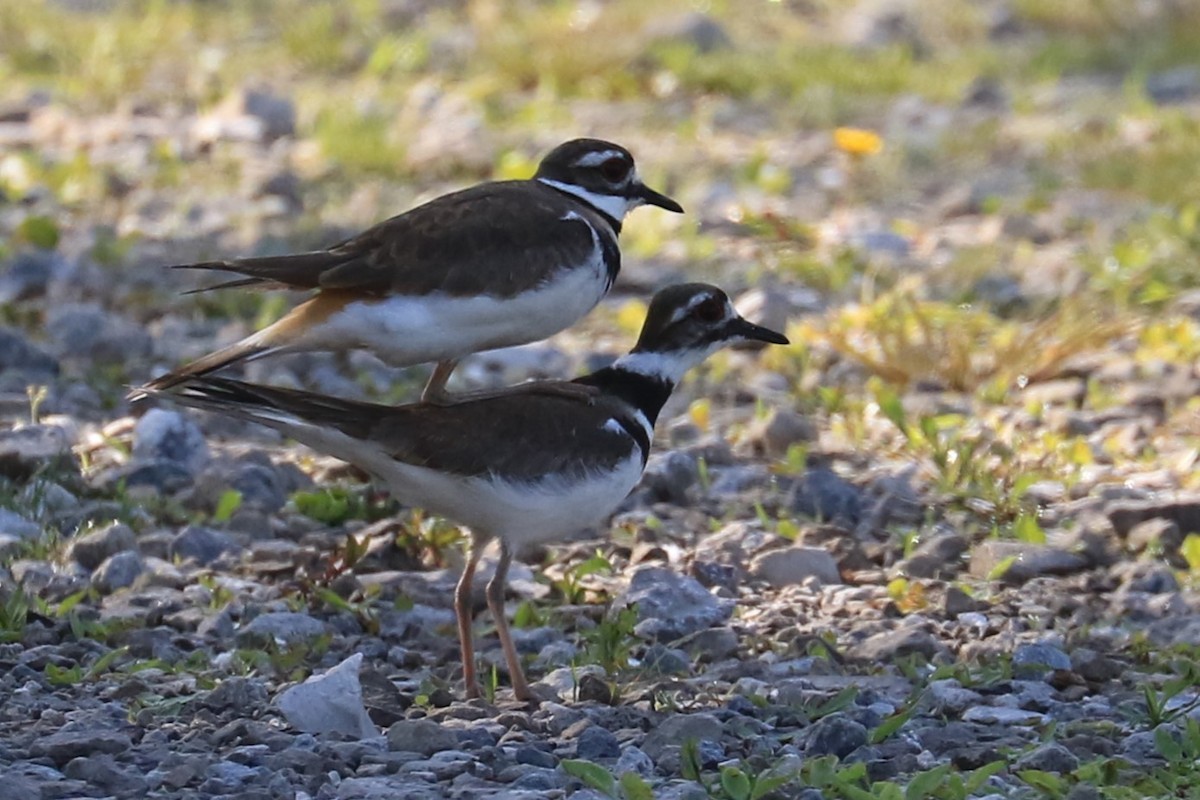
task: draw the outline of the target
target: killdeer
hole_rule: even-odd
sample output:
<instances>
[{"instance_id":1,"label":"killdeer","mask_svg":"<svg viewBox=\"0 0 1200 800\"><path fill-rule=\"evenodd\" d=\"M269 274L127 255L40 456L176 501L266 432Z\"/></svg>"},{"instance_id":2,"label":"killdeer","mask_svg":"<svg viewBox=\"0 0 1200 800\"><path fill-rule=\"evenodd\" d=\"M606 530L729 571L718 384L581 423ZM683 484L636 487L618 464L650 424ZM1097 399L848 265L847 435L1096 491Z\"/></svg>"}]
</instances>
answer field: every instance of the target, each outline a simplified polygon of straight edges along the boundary
<instances>
[{"instance_id":1,"label":"killdeer","mask_svg":"<svg viewBox=\"0 0 1200 800\"><path fill-rule=\"evenodd\" d=\"M315 449L355 464L382 480L402 502L440 514L470 528L472 545L456 589L455 604L467 695L478 697L470 614L470 591L480 554L492 538L500 541L500 559L485 592L518 700L532 697L504 616L503 601L506 575L514 550L528 544L551 541L604 519L636 485L648 459L656 418L683 373L726 344L747 340L786 344L785 336L740 318L724 292L707 284L682 284L663 289L653 299L636 347L611 365L571 383L592 388L590 396L561 391L556 382L528 383L482 399L447 405L419 404L391 407L337 399L294 390L262 387L228 379L200 377L186 379L167 395L186 405L246 418L278 430Z\"/></svg>"},{"instance_id":2,"label":"killdeer","mask_svg":"<svg viewBox=\"0 0 1200 800\"><path fill-rule=\"evenodd\" d=\"M321 251L179 265L173 268L229 272L245 276L196 291L238 287L308 289L316 293L273 325L152 381L146 388L164 389L233 364L282 352L369 349L387 363L399 367L438 362L421 398L445 401L444 386L459 359L471 353L540 340L562 330L590 311L610 289L620 269L618 238L626 213L645 203L682 214L682 206L641 182L631 153L619 145L595 139L574 139L555 148L542 160L533 179L486 183L446 195L378 224L359 235Z\"/></svg>"}]
</instances>

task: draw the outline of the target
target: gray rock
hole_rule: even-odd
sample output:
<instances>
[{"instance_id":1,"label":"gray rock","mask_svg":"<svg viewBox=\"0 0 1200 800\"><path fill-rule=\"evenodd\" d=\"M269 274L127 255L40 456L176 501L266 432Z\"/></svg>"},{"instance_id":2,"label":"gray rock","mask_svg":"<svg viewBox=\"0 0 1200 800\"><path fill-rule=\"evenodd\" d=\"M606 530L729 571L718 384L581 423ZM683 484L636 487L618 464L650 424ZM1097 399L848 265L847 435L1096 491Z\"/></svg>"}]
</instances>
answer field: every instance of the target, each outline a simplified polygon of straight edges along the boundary
<instances>
[{"instance_id":1,"label":"gray rock","mask_svg":"<svg viewBox=\"0 0 1200 800\"><path fill-rule=\"evenodd\" d=\"M132 456L135 461L147 461L166 460L180 465L193 474L197 474L209 461L209 450L203 435L198 426L180 412L154 408L141 417L135 425L133 436Z\"/></svg>"},{"instance_id":2,"label":"gray rock","mask_svg":"<svg viewBox=\"0 0 1200 800\"><path fill-rule=\"evenodd\" d=\"M1062 745L1055 742L1048 742L1021 756L1013 767L1018 770L1030 769L1061 774L1071 773L1079 767L1079 760L1072 752Z\"/></svg>"},{"instance_id":3,"label":"gray rock","mask_svg":"<svg viewBox=\"0 0 1200 800\"><path fill-rule=\"evenodd\" d=\"M133 770L136 768L119 766L111 754L98 754L90 756L74 758L65 765L63 772L69 778L84 781L109 793L128 797L143 796L148 786L145 778Z\"/></svg>"},{"instance_id":4,"label":"gray rock","mask_svg":"<svg viewBox=\"0 0 1200 800\"><path fill-rule=\"evenodd\" d=\"M843 583L836 560L823 548L815 547L793 546L786 548L769 551L756 556L750 564L751 573L776 588L803 584L810 579L814 579L823 585L837 585Z\"/></svg>"},{"instance_id":5,"label":"gray rock","mask_svg":"<svg viewBox=\"0 0 1200 800\"><path fill-rule=\"evenodd\" d=\"M59 375L59 362L48 353L30 342L17 331L6 326L0 326L0 372L11 370L22 374L33 380L40 376L43 380Z\"/></svg>"},{"instance_id":6,"label":"gray rock","mask_svg":"<svg viewBox=\"0 0 1200 800\"><path fill-rule=\"evenodd\" d=\"M682 451L670 451L665 453L654 454L650 457L638 488L647 490L654 501L684 504L688 501L688 490L699 481L699 468L695 457Z\"/></svg>"},{"instance_id":7,"label":"gray rock","mask_svg":"<svg viewBox=\"0 0 1200 800\"><path fill-rule=\"evenodd\" d=\"M1146 764L1161 763L1162 757L1157 744L1155 731L1139 731L1127 735L1122 738L1118 750L1119 754L1135 764ZM1165 725L1166 730L1173 735L1178 735L1177 731L1173 726Z\"/></svg>"},{"instance_id":8,"label":"gray rock","mask_svg":"<svg viewBox=\"0 0 1200 800\"><path fill-rule=\"evenodd\" d=\"M28 425L0 432L0 475L18 482L26 481L37 472L63 470L78 471L77 463L72 453L72 444L69 433L62 427L51 425Z\"/></svg>"},{"instance_id":9,"label":"gray rock","mask_svg":"<svg viewBox=\"0 0 1200 800\"><path fill-rule=\"evenodd\" d=\"M1041 643L1019 645L1013 653L1012 663L1014 675L1018 677L1033 678L1038 678L1056 670L1071 670L1071 661L1067 654L1057 647L1049 644Z\"/></svg>"},{"instance_id":10,"label":"gray rock","mask_svg":"<svg viewBox=\"0 0 1200 800\"><path fill-rule=\"evenodd\" d=\"M388 748L392 751L415 752L428 756L441 751L455 749L457 745L457 738L453 731L427 719L402 720L393 724L387 731Z\"/></svg>"},{"instance_id":11,"label":"gray rock","mask_svg":"<svg viewBox=\"0 0 1200 800\"><path fill-rule=\"evenodd\" d=\"M1073 650L1070 656L1072 669L1081 677L1089 682L1100 683L1120 678L1125 670L1124 665L1106 655L1090 649L1081 647Z\"/></svg>"},{"instance_id":12,"label":"gray rock","mask_svg":"<svg viewBox=\"0 0 1200 800\"><path fill-rule=\"evenodd\" d=\"M628 772L633 772L644 777L649 778L655 774L655 765L651 757L640 748L633 746L627 746L621 753L613 769L613 773L618 776L622 775Z\"/></svg>"},{"instance_id":13,"label":"gray rock","mask_svg":"<svg viewBox=\"0 0 1200 800\"><path fill-rule=\"evenodd\" d=\"M858 522L862 513L862 494L860 490L827 468L815 468L809 470L792 485L789 494L788 504L794 512L822 521L842 521L852 525Z\"/></svg>"},{"instance_id":14,"label":"gray rock","mask_svg":"<svg viewBox=\"0 0 1200 800\"><path fill-rule=\"evenodd\" d=\"M97 483L111 491L122 485L127 489L150 487L162 494L171 494L192 484L194 477L188 469L179 463L163 459L155 459L127 464L107 470L96 479Z\"/></svg>"},{"instance_id":15,"label":"gray rock","mask_svg":"<svg viewBox=\"0 0 1200 800\"><path fill-rule=\"evenodd\" d=\"M582 731L576 740L576 757L587 760L594 761L605 759L617 759L621 754L620 742L614 734L605 728L598 725L591 725Z\"/></svg>"},{"instance_id":16,"label":"gray rock","mask_svg":"<svg viewBox=\"0 0 1200 800\"><path fill-rule=\"evenodd\" d=\"M288 689L279 696L277 704L292 726L307 733L322 734L335 732L359 738L375 737L379 733L365 710L359 672L363 658L362 653L356 653L322 674L311 676L303 683Z\"/></svg>"},{"instance_id":17,"label":"gray rock","mask_svg":"<svg viewBox=\"0 0 1200 800\"><path fill-rule=\"evenodd\" d=\"M644 667L654 673L661 675L683 675L691 672L691 661L686 653L681 650L669 647L656 642L647 648L642 661Z\"/></svg>"},{"instance_id":18,"label":"gray rock","mask_svg":"<svg viewBox=\"0 0 1200 800\"><path fill-rule=\"evenodd\" d=\"M1140 501L1120 501L1110 504L1105 511L1116 533L1123 538L1127 538L1136 525L1157 518L1173 521L1183 531L1200 531L1200 495L1190 494Z\"/></svg>"},{"instance_id":19,"label":"gray rock","mask_svg":"<svg viewBox=\"0 0 1200 800\"><path fill-rule=\"evenodd\" d=\"M1021 584L1037 576L1073 574L1087 568L1088 562L1086 558L1076 553L1056 547L1015 541L987 540L975 546L971 554L970 569L971 576L987 579L1000 579L1012 584Z\"/></svg>"},{"instance_id":20,"label":"gray rock","mask_svg":"<svg viewBox=\"0 0 1200 800\"><path fill-rule=\"evenodd\" d=\"M0 535L10 536L17 540L25 540L35 538L41 535L42 529L40 525L27 519L23 516L6 508L0 508Z\"/></svg>"},{"instance_id":21,"label":"gray rock","mask_svg":"<svg viewBox=\"0 0 1200 800\"><path fill-rule=\"evenodd\" d=\"M732 42L728 34L720 23L711 17L698 11L690 11L675 15L654 20L647 24L643 30L643 35L649 44L656 45L665 43L691 46L699 53L707 53L732 47Z\"/></svg>"},{"instance_id":22,"label":"gray rock","mask_svg":"<svg viewBox=\"0 0 1200 800\"><path fill-rule=\"evenodd\" d=\"M1200 95L1200 68L1192 66L1183 66L1151 74L1145 80L1145 91L1156 104L1163 105L1185 103Z\"/></svg>"},{"instance_id":23,"label":"gray rock","mask_svg":"<svg viewBox=\"0 0 1200 800\"><path fill-rule=\"evenodd\" d=\"M201 701L202 705L215 711L223 711L227 709L235 709L245 716L266 705L268 698L268 692L262 680L237 676L233 676L223 680ZM305 729L292 723L296 728Z\"/></svg>"},{"instance_id":24,"label":"gray rock","mask_svg":"<svg viewBox=\"0 0 1200 800\"><path fill-rule=\"evenodd\" d=\"M931 659L942 647L932 635L925 631L914 627L903 627L873 635L849 649L849 654L858 659L873 663L888 662L897 658L917 653L927 659Z\"/></svg>"},{"instance_id":25,"label":"gray rock","mask_svg":"<svg viewBox=\"0 0 1200 800\"><path fill-rule=\"evenodd\" d=\"M34 757L47 757L59 765L63 765L75 758L92 756L98 754L117 754L127 752L133 744L128 735L114 731L102 729L70 730L59 731L36 739L30 746L30 754Z\"/></svg>"},{"instance_id":26,"label":"gray rock","mask_svg":"<svg viewBox=\"0 0 1200 800\"><path fill-rule=\"evenodd\" d=\"M634 631L639 637L670 641L726 622L732 614L735 604L730 600L718 599L693 578L677 574L667 569L655 567L642 567L635 572L627 589L614 602L613 609L637 604L639 621Z\"/></svg>"},{"instance_id":27,"label":"gray rock","mask_svg":"<svg viewBox=\"0 0 1200 800\"><path fill-rule=\"evenodd\" d=\"M946 532L934 536L920 543L908 558L896 565L897 572L908 577L921 578L952 578L960 571L962 564L961 558L970 546L969 540L960 534L953 532Z\"/></svg>"},{"instance_id":28,"label":"gray rock","mask_svg":"<svg viewBox=\"0 0 1200 800\"><path fill-rule=\"evenodd\" d=\"M530 745L524 745L517 748L513 756L516 763L523 764L545 769L554 769L558 763L558 759L551 753L541 748Z\"/></svg>"},{"instance_id":29,"label":"gray rock","mask_svg":"<svg viewBox=\"0 0 1200 800\"><path fill-rule=\"evenodd\" d=\"M123 551L109 557L96 568L91 577L92 586L102 593L108 594L119 589L131 586L145 570L145 564L140 554L136 551Z\"/></svg>"},{"instance_id":30,"label":"gray rock","mask_svg":"<svg viewBox=\"0 0 1200 800\"><path fill-rule=\"evenodd\" d=\"M62 257L57 252L42 250L20 250L0 275L0 303L12 303L44 296L53 274L64 266Z\"/></svg>"},{"instance_id":31,"label":"gray rock","mask_svg":"<svg viewBox=\"0 0 1200 800\"><path fill-rule=\"evenodd\" d=\"M799 414L790 409L780 407L774 409L764 417L755 420L747 428L742 440L750 448L754 455L774 459L784 457L792 446L814 441L818 434L816 427L810 418Z\"/></svg>"},{"instance_id":32,"label":"gray rock","mask_svg":"<svg viewBox=\"0 0 1200 800\"><path fill-rule=\"evenodd\" d=\"M999 706L976 706L967 710L962 716L962 721L984 724L990 724L1010 726L1021 725L1035 725L1043 723L1047 718L1044 714L1032 711L1027 711L1022 709Z\"/></svg>"},{"instance_id":33,"label":"gray rock","mask_svg":"<svg viewBox=\"0 0 1200 800\"><path fill-rule=\"evenodd\" d=\"M822 718L812 725L808 733L805 749L805 757L812 757L831 754L843 759L855 750L867 743L867 730L865 726L841 713L834 713Z\"/></svg>"},{"instance_id":34,"label":"gray rock","mask_svg":"<svg viewBox=\"0 0 1200 800\"><path fill-rule=\"evenodd\" d=\"M733 628L726 626L720 626L701 631L689 639L686 644L688 651L699 656L700 660L708 662L716 662L736 654L740 646L739 636Z\"/></svg>"},{"instance_id":35,"label":"gray rock","mask_svg":"<svg viewBox=\"0 0 1200 800\"><path fill-rule=\"evenodd\" d=\"M131 528L123 523L115 522L92 532L78 537L73 540L70 550L71 557L85 569L94 570L107 558L123 551L133 550L136 546L135 536Z\"/></svg>"},{"instance_id":36,"label":"gray rock","mask_svg":"<svg viewBox=\"0 0 1200 800\"><path fill-rule=\"evenodd\" d=\"M171 540L168 553L171 557L183 561L194 561L202 566L210 564L225 553L239 550L240 546L227 534L216 530L195 525L189 525Z\"/></svg>"},{"instance_id":37,"label":"gray rock","mask_svg":"<svg viewBox=\"0 0 1200 800\"><path fill-rule=\"evenodd\" d=\"M45 330L55 353L60 359L117 364L149 356L153 348L152 339L144 327L92 303L69 303L53 306L47 315Z\"/></svg>"},{"instance_id":38,"label":"gray rock","mask_svg":"<svg viewBox=\"0 0 1200 800\"><path fill-rule=\"evenodd\" d=\"M981 703L983 698L979 693L963 687L957 680L949 679L945 679L930 682L928 686L927 703L935 713L957 716L970 706Z\"/></svg>"},{"instance_id":39,"label":"gray rock","mask_svg":"<svg viewBox=\"0 0 1200 800\"><path fill-rule=\"evenodd\" d=\"M276 642L292 644L308 641L327 633L326 624L306 614L291 612L269 612L256 617L248 624L243 626L236 635L239 643L245 645L266 644Z\"/></svg>"},{"instance_id":40,"label":"gray rock","mask_svg":"<svg viewBox=\"0 0 1200 800\"><path fill-rule=\"evenodd\" d=\"M679 746L690 740L703 741L720 741L725 728L716 716L706 713L694 714L683 714L666 718L647 735L641 746L641 750L653 761L658 761L668 747Z\"/></svg>"}]
</instances>

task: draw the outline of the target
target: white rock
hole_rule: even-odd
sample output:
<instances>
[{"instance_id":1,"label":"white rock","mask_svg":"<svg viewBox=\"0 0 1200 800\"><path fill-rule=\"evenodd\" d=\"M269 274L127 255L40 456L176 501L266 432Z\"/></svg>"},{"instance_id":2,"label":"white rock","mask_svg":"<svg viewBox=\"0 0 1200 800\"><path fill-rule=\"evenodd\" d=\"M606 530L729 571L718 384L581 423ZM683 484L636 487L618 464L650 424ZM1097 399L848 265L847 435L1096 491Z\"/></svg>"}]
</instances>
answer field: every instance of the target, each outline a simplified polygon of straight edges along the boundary
<instances>
[{"instance_id":1,"label":"white rock","mask_svg":"<svg viewBox=\"0 0 1200 800\"><path fill-rule=\"evenodd\" d=\"M303 683L288 689L279 696L277 704L291 725L302 731L315 734L337 732L361 738L378 736L379 732L368 716L364 707L359 676L362 654L356 653L321 675L314 675Z\"/></svg>"}]
</instances>

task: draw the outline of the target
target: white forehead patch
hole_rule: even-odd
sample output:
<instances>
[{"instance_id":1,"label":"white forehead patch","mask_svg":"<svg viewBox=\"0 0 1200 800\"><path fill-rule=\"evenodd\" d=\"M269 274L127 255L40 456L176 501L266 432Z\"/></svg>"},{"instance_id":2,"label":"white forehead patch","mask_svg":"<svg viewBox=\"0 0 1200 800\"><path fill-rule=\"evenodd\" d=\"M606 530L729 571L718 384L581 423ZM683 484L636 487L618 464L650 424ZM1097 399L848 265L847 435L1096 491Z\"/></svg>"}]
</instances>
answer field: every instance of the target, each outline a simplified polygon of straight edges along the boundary
<instances>
[{"instance_id":1,"label":"white forehead patch","mask_svg":"<svg viewBox=\"0 0 1200 800\"><path fill-rule=\"evenodd\" d=\"M614 158L619 158L626 161L625 153L615 150L605 150L587 153L581 156L573 162L578 166L585 167L594 167Z\"/></svg>"}]
</instances>

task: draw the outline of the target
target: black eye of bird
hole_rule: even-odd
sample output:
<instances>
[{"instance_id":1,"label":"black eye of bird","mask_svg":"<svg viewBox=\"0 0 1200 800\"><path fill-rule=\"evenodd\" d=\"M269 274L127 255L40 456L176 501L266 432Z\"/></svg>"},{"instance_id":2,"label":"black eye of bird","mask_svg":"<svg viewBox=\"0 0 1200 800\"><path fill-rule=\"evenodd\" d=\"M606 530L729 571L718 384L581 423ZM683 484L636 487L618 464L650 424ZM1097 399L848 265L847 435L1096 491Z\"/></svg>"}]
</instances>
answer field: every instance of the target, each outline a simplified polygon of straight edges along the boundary
<instances>
[{"instance_id":1,"label":"black eye of bird","mask_svg":"<svg viewBox=\"0 0 1200 800\"><path fill-rule=\"evenodd\" d=\"M602 176L608 181L615 183L623 181L627 177L628 169L625 160L619 157L614 157L606 160L600 164L599 169Z\"/></svg>"},{"instance_id":2,"label":"black eye of bird","mask_svg":"<svg viewBox=\"0 0 1200 800\"><path fill-rule=\"evenodd\" d=\"M709 297L695 306L693 314L698 319L703 322L708 323L716 322L723 318L724 314L724 304L718 297Z\"/></svg>"}]
</instances>

